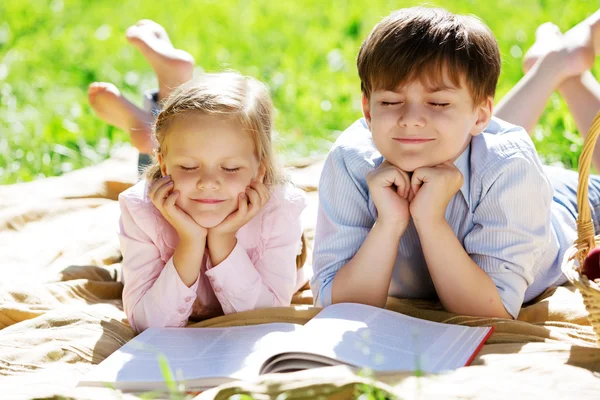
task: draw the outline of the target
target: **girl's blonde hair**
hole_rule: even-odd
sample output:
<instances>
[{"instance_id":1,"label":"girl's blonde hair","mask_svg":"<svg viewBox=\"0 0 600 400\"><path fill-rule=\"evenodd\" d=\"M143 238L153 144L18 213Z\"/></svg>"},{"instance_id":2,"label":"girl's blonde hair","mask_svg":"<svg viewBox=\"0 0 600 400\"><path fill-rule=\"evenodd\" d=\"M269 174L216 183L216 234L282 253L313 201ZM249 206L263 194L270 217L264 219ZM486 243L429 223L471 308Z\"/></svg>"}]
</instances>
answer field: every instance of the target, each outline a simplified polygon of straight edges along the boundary
<instances>
[{"instance_id":1,"label":"girl's blonde hair","mask_svg":"<svg viewBox=\"0 0 600 400\"><path fill-rule=\"evenodd\" d=\"M204 74L200 78L192 80L176 89L172 93L164 102L155 122L153 132L156 147L154 153L153 162L146 172L146 178L151 183L162 176L158 159L159 154L164 155L166 151L165 140L169 133L169 128L175 119L184 115L197 112L210 115L236 118L252 137L258 161L266 167L264 182L267 187L285 183L286 179L278 162L275 158L272 140L273 107L268 90L264 84L253 78L244 76L236 72L224 72Z\"/></svg>"}]
</instances>

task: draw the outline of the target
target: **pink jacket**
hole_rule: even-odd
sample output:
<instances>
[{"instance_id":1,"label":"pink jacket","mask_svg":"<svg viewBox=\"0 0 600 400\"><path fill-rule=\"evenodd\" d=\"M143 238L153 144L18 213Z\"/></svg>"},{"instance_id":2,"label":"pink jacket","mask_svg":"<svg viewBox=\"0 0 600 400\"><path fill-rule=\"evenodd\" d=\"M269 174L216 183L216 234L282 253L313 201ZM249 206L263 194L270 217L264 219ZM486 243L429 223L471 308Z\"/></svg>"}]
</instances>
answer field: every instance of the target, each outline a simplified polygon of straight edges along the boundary
<instances>
[{"instance_id":1,"label":"pink jacket","mask_svg":"<svg viewBox=\"0 0 600 400\"><path fill-rule=\"evenodd\" d=\"M204 318L254 309L289 305L293 294L308 281L302 270L297 271L295 261L301 245L300 239L302 231L300 215L306 204L304 192L290 185L275 187L269 201L254 219L240 229L236 235L237 244L227 259L215 267L206 253L196 282L189 288L183 283L174 267L172 257L179 240L177 232L164 218L152 203L147 194L148 188L144 180L119 195L119 201L122 213L119 228L119 235L123 260L122 265L124 286L123 297L124 309L133 328L140 332L149 327L174 327L185 326L189 317Z\"/></svg>"}]
</instances>

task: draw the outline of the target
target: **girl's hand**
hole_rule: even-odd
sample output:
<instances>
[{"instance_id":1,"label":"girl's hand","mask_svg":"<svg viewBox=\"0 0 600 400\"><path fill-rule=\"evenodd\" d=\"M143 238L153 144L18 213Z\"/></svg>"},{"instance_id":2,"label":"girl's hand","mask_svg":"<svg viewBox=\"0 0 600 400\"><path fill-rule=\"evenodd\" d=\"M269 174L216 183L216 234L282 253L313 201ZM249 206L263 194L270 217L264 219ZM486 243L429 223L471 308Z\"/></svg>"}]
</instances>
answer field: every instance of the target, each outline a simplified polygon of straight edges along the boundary
<instances>
[{"instance_id":1,"label":"girl's hand","mask_svg":"<svg viewBox=\"0 0 600 400\"><path fill-rule=\"evenodd\" d=\"M238 195L238 209L233 212L218 225L208 230L209 243L213 241L209 238L212 238L231 236L235 236L238 230L256 216L261 209L270 200L270 193L266 186L262 183L253 179L245 192Z\"/></svg>"},{"instance_id":2,"label":"girl's hand","mask_svg":"<svg viewBox=\"0 0 600 400\"><path fill-rule=\"evenodd\" d=\"M163 216L174 228L182 241L194 242L198 241L205 240L207 235L207 229L197 224L192 217L175 204L179 195L179 191L173 191L174 183L169 175L155 181L151 186L149 192L150 199Z\"/></svg>"}]
</instances>

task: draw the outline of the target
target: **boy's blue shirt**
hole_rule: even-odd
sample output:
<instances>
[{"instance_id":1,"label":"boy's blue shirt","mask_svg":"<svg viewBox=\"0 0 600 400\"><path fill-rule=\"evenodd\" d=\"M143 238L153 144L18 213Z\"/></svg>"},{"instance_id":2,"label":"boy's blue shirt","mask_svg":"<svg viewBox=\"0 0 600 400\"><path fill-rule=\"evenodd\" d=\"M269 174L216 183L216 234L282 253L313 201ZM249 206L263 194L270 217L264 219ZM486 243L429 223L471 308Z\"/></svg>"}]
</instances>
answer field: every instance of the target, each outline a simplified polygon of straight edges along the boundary
<instances>
[{"instance_id":1,"label":"boy's blue shirt","mask_svg":"<svg viewBox=\"0 0 600 400\"><path fill-rule=\"evenodd\" d=\"M516 318L523 303L539 295L549 286L566 282L559 268L564 252L573 242L576 235L574 218L565 207L553 200L553 189L529 137L524 130L494 117L481 135L473 137L468 147L454 163L464 177L464 184L451 200L445 212L445 217L468 254L494 280L507 311ZM319 184L319 207L313 259L314 274L311 285L316 304L323 307L331 304L331 290L333 278L339 269L352 259L366 238L377 217L377 212L368 189L366 178L368 172L378 167L384 160L376 148L364 119L360 119L341 134L328 155ZM417 231L411 221L400 242L389 291L390 296L409 298L436 298L435 290L422 251Z\"/></svg>"}]
</instances>

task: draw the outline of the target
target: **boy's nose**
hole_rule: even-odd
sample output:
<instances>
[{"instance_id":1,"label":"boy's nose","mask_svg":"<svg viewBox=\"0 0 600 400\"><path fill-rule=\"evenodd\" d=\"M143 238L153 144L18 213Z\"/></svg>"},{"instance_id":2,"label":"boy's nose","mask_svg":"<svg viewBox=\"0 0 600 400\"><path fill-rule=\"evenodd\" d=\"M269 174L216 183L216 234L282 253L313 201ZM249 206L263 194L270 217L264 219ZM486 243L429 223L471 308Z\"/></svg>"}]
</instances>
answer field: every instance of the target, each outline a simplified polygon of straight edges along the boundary
<instances>
[{"instance_id":1,"label":"boy's nose","mask_svg":"<svg viewBox=\"0 0 600 400\"><path fill-rule=\"evenodd\" d=\"M418 105L405 104L404 107L402 107L398 121L398 124L403 127L423 127L425 124L425 119L424 110Z\"/></svg>"}]
</instances>

